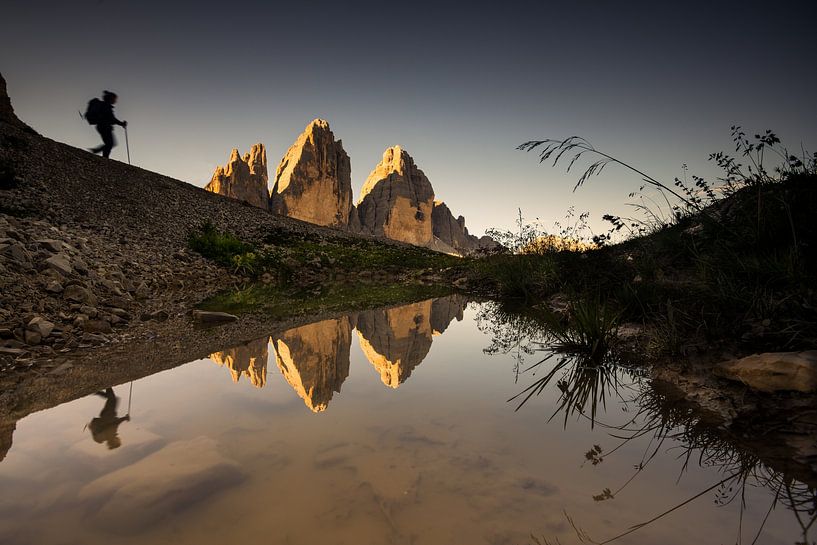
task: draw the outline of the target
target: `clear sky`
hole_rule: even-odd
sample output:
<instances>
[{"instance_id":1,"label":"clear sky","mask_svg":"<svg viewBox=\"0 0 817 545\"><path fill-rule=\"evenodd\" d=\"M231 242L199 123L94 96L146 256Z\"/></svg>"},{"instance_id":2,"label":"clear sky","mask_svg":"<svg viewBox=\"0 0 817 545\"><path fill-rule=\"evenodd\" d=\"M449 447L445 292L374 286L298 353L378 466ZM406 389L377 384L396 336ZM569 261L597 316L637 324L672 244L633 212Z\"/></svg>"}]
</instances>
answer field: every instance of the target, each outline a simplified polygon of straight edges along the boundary
<instances>
[{"instance_id":1,"label":"clear sky","mask_svg":"<svg viewBox=\"0 0 817 545\"><path fill-rule=\"evenodd\" d=\"M548 226L570 206L589 211L598 230L603 212L625 213L628 193L640 186L637 177L613 168L572 194L576 175L538 164L535 156L514 150L521 141L578 134L656 177L672 180L687 163L691 174L715 175L707 154L730 149L729 126L741 124L750 132L773 128L791 148L817 150L817 1L737 2L433 2L207 2L4 0L0 22L0 65L18 116L46 136L81 147L95 146L98 136L76 113L105 88L119 93L118 117L128 120L131 152L134 164L202 186L235 146L243 152L256 141L266 144L271 174L288 147L313 117L326 118L351 157L355 196L387 146L400 144L412 155L455 214L463 214L472 233L481 234L488 226L511 227L519 206L527 218L539 217ZM124 161L124 141L120 143L113 156Z\"/></svg>"}]
</instances>

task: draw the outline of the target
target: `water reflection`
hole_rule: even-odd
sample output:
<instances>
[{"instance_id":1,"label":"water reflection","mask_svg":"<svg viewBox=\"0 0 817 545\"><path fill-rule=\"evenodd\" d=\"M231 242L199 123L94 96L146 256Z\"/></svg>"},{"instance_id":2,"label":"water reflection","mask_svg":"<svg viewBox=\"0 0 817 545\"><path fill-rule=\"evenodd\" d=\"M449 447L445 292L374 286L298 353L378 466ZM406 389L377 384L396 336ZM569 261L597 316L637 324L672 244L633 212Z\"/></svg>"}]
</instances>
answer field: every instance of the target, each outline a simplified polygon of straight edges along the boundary
<instances>
[{"instance_id":1,"label":"water reflection","mask_svg":"<svg viewBox=\"0 0 817 545\"><path fill-rule=\"evenodd\" d=\"M817 476L809 466L796 460L817 454L816 448L787 449L786 442L817 444L817 420L812 409L794 415L754 415L756 422L715 426L679 392L655 387L649 383L645 370L626 365L614 350L592 355L579 352L566 352L555 344L545 325L534 317L506 311L498 304L486 304L480 311L477 322L481 330L491 335L491 343L484 351L489 354L510 353L515 355L517 379L533 378L531 382L509 400L516 403L517 411L532 399L552 389L559 391L551 419L562 413L566 428L571 416L588 421L592 429L597 423L608 430L613 446L594 444L585 453L585 461L596 467L611 456L627 451L628 444L646 440L646 446L640 447L643 454L633 465L633 472L616 485L605 487L591 497L597 502L626 498L625 491L635 483L653 461L673 448L679 461L679 480L696 465L717 470L719 478L691 496L683 498L663 511L605 540L595 541L582 527L581 516L565 515L579 542L587 541L601 545L617 541L649 526L700 498L709 495L718 507L738 503L737 542L759 543L769 515L779 505L788 510L799 528L801 539L797 545L815 543L808 537L817 520ZM744 521L747 506L747 489L762 487L772 493L761 520ZM622 424L599 422L598 415L607 416L607 401L612 397L631 416ZM525 359L535 358L534 363L526 365ZM754 438L749 445L744 438Z\"/></svg>"},{"instance_id":2,"label":"water reflection","mask_svg":"<svg viewBox=\"0 0 817 545\"><path fill-rule=\"evenodd\" d=\"M795 442L814 445L817 416L791 412L782 427L712 427L670 390L656 388L640 370L613 359L590 360L553 350L546 332L533 320L482 312L480 328L492 335L490 352L507 354L498 358L481 353L488 340L473 327L474 312L492 305L466 308L467 323L455 328L466 302L455 297L333 317L280 332L213 354L214 362L200 360L139 380L139 419L119 429L123 446L111 451L97 443L82 426L101 411L116 420L127 406L119 386L26 417L16 424L0 424L0 449L7 449L14 431L16 443L0 466L0 544L65 543L139 543L218 544L227 542L399 544L526 543L533 532L539 543L558 543L597 542L668 544L753 542L774 544L813 543L816 479L787 448ZM315 418L310 411L327 411L334 398L331 415ZM233 387L229 380L251 384L255 387ZM411 385L391 391L410 376Z\"/></svg>"},{"instance_id":3,"label":"water reflection","mask_svg":"<svg viewBox=\"0 0 817 545\"><path fill-rule=\"evenodd\" d=\"M343 383L349 375L351 335L353 317L345 316L340 318L325 320L289 330L270 339L275 351L277 365L287 382L303 400L307 407L314 412L324 411L335 392L339 393Z\"/></svg>"},{"instance_id":4,"label":"water reflection","mask_svg":"<svg viewBox=\"0 0 817 545\"><path fill-rule=\"evenodd\" d=\"M235 347L211 354L209 358L219 365L228 369L234 382L238 382L241 376L246 376L252 385L260 389L266 384L266 375L268 355L268 345L267 338L263 337Z\"/></svg>"},{"instance_id":5,"label":"water reflection","mask_svg":"<svg viewBox=\"0 0 817 545\"><path fill-rule=\"evenodd\" d=\"M467 301L461 294L382 309L366 310L301 326L212 354L209 358L217 364L228 368L234 381L238 382L242 375L249 377L251 383L259 388L265 385L268 359L271 353L284 378L312 412L325 411L334 394L338 393L349 374L352 331L356 330L361 350L387 387L396 388L408 379L412 372L428 355L434 336L443 333L454 319L461 321Z\"/></svg>"},{"instance_id":6,"label":"water reflection","mask_svg":"<svg viewBox=\"0 0 817 545\"><path fill-rule=\"evenodd\" d=\"M108 449L112 450L121 446L121 440L118 434L119 425L123 422L130 421L130 413L122 417L118 417L118 405L119 399L114 393L113 388L110 387L105 390L94 394L105 399L105 403L98 417L92 419L87 426L91 433L94 441L98 443L106 443Z\"/></svg>"}]
</instances>

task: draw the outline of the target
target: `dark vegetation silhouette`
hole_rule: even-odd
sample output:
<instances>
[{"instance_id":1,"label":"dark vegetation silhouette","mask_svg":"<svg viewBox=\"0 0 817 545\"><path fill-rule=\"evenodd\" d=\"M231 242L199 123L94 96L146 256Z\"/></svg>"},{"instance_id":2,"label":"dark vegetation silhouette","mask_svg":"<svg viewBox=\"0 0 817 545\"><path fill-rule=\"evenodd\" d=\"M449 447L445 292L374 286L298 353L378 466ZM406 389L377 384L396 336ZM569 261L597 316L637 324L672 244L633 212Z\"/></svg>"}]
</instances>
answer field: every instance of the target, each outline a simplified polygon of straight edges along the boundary
<instances>
[{"instance_id":1,"label":"dark vegetation silhouette","mask_svg":"<svg viewBox=\"0 0 817 545\"><path fill-rule=\"evenodd\" d=\"M537 245L532 242L548 234L538 223L525 223L520 213L516 231L492 232L509 248L509 254L490 257L476 267L480 275L502 298L517 298L536 304L558 295L568 298L570 308L583 308L586 301L597 301L619 318L610 324L627 321L649 326L653 355L683 354L725 343L737 344L740 350L792 350L813 346L817 339L817 296L812 284L817 272L817 224L811 219L817 207L817 155L791 154L771 130L750 138L738 127L731 128L736 155L718 152L709 157L724 173L714 182L686 174L668 183L657 179L630 164L598 150L582 137L524 142L518 149L538 153L540 162L565 165L569 171L588 161L573 190L579 189L612 165L626 168L643 181L638 191L631 193L633 214L627 217L608 214L603 217L611 226L607 233L589 234L581 214L558 235L585 242L583 247L565 248L552 244Z\"/></svg>"}]
</instances>

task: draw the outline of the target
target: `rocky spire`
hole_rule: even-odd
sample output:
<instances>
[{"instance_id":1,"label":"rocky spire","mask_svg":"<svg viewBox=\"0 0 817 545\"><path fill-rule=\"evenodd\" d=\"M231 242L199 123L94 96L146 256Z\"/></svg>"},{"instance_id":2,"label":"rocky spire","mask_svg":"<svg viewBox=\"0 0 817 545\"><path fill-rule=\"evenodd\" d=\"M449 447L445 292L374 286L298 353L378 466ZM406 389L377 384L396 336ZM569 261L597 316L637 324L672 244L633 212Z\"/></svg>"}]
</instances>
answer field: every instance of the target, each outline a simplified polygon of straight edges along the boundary
<instances>
[{"instance_id":1,"label":"rocky spire","mask_svg":"<svg viewBox=\"0 0 817 545\"><path fill-rule=\"evenodd\" d=\"M370 174L362 188L361 197L357 207L362 232L422 246L429 246L433 244L432 215L434 192L430 182L423 172L417 167L409 154L398 145L385 150L381 161Z\"/></svg>"},{"instance_id":2,"label":"rocky spire","mask_svg":"<svg viewBox=\"0 0 817 545\"><path fill-rule=\"evenodd\" d=\"M269 207L267 159L264 144L257 143L241 158L237 149L233 149L229 161L225 167L217 166L210 182L205 186L206 190L243 201L255 206L265 209Z\"/></svg>"},{"instance_id":3,"label":"rocky spire","mask_svg":"<svg viewBox=\"0 0 817 545\"><path fill-rule=\"evenodd\" d=\"M479 238L469 234L465 224L465 218L462 216L455 218L453 214L448 207L443 201L434 201L434 205L432 215L432 226L434 235L445 243L449 245L462 255L465 255L479 247Z\"/></svg>"},{"instance_id":4,"label":"rocky spire","mask_svg":"<svg viewBox=\"0 0 817 545\"><path fill-rule=\"evenodd\" d=\"M353 211L350 160L340 140L336 141L327 121L316 118L309 124L283 157L276 171L275 181L271 193L271 209L277 213L319 225L350 229L350 215Z\"/></svg>"},{"instance_id":5,"label":"rocky spire","mask_svg":"<svg viewBox=\"0 0 817 545\"><path fill-rule=\"evenodd\" d=\"M6 82L1 73L0 74L0 123L4 123L18 127L27 129L31 131L31 129L20 120L16 115L14 111L7 91Z\"/></svg>"}]
</instances>

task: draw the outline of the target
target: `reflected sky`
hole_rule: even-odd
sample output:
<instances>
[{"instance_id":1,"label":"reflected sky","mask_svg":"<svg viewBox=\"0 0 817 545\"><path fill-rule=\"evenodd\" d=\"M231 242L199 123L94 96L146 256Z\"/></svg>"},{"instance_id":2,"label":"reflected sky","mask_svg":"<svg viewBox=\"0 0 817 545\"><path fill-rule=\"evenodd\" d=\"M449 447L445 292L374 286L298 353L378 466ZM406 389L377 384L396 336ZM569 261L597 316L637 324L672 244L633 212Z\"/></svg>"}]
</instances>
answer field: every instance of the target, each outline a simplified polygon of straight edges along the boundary
<instances>
[{"instance_id":1,"label":"reflected sky","mask_svg":"<svg viewBox=\"0 0 817 545\"><path fill-rule=\"evenodd\" d=\"M12 445L0 467L0 542L6 544L95 543L220 543L230 542L319 543L392 544L423 543L528 543L532 534L567 544L578 542L567 516L596 540L611 537L697 494L723 479L722 467L689 465L685 472L678 457L684 437L667 437L658 454L622 489L649 446L649 437L636 438L609 452L620 443L607 427L631 423L639 405L632 399L610 396L595 428L582 418L546 421L562 400L559 388L547 388L517 411L507 400L539 376L516 372L514 355L487 355L483 350L494 340L476 327L477 304L463 309L462 299L441 299L327 319L220 352L218 357L198 361L136 381L129 394L129 384L113 385L120 417L127 411L132 417L117 427L122 446L112 450L94 440L86 425L109 404L106 395L92 395L17 421ZM739 524L739 501L715 506L716 490L618 543L733 543ZM780 507L769 514L760 543L793 545L799 533L791 513ZM744 540L764 517L774 493L761 486L746 489ZM412 364L410 376L398 370L385 376L368 357L363 338L387 360ZM628 392L639 392L638 378L622 370L616 380ZM373 334L361 325L365 313L378 330ZM616 498L598 501L609 489ZM392 389L390 377L405 379ZM602 452L587 457L596 444Z\"/></svg>"}]
</instances>

